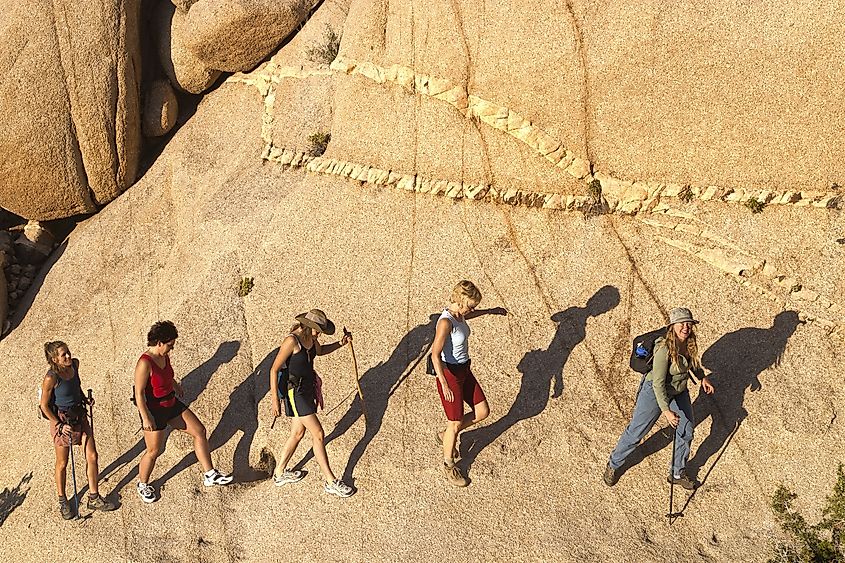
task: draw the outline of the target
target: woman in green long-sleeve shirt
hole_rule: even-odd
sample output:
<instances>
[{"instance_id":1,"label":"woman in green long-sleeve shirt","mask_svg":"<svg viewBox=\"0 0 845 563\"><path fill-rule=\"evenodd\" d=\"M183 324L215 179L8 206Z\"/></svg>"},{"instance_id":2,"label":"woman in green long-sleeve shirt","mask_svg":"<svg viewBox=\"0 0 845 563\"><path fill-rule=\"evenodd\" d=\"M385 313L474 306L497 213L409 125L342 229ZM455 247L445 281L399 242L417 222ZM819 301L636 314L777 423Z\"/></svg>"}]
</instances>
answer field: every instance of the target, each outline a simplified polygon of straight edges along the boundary
<instances>
[{"instance_id":1,"label":"woman in green long-sleeve shirt","mask_svg":"<svg viewBox=\"0 0 845 563\"><path fill-rule=\"evenodd\" d=\"M687 308L675 308L670 311L669 325L665 335L655 342L652 369L641 382L632 419L623 433L610 457L604 475L604 482L611 487L619 480L621 466L662 414L675 430L675 454L668 480L692 491L699 486L698 481L687 475L685 468L693 436L694 419L687 383L693 371L701 373L701 368L694 325L698 323ZM715 390L707 377L702 377L701 383L704 392L710 394Z\"/></svg>"}]
</instances>

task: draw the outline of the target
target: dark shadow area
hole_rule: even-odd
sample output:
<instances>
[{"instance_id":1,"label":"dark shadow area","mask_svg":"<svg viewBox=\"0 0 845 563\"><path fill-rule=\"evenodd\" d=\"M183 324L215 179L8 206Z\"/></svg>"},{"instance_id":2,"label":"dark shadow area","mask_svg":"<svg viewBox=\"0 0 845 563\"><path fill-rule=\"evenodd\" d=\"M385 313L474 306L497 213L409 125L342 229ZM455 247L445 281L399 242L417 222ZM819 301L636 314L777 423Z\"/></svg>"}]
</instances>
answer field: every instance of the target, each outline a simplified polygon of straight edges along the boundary
<instances>
[{"instance_id":1,"label":"dark shadow area","mask_svg":"<svg viewBox=\"0 0 845 563\"><path fill-rule=\"evenodd\" d=\"M425 357L433 341L436 322L440 314L431 315L428 323L418 325L403 336L386 362L380 363L366 371L360 378L360 384L365 398L366 422L364 434L353 448L342 477L347 484L354 484L354 469L363 456L368 446L380 431L390 398ZM326 444L346 433L362 415L360 398L356 394L348 409L332 430L326 437ZM313 456L313 450L309 450L295 468L300 470Z\"/></svg>"},{"instance_id":2,"label":"dark shadow area","mask_svg":"<svg viewBox=\"0 0 845 563\"><path fill-rule=\"evenodd\" d=\"M54 249L43 264L39 267L37 275L34 277L32 283L24 295L15 306L14 312L10 317L11 325L8 332L10 332L17 328L25 317L32 305L36 297L42 286L47 274L63 254L67 246L67 240L65 240ZM2 322L0 319L0 326Z\"/></svg>"},{"instance_id":3,"label":"dark shadow area","mask_svg":"<svg viewBox=\"0 0 845 563\"><path fill-rule=\"evenodd\" d=\"M190 405L207 386L213 374L218 370L220 366L234 359L240 347L240 341L228 341L219 345L214 355L182 378L182 384L184 395L181 400ZM107 483L110 476L123 467L134 461L146 448L143 436L134 445L100 472L100 483ZM108 494L113 496L117 499L122 489L139 474L137 464L128 474L116 484ZM178 472L172 469L168 473L170 478ZM158 484L163 485L165 479L158 479ZM137 421L140 427L140 415ZM86 485L80 495L87 489ZM165 432L172 432L169 428Z\"/></svg>"},{"instance_id":4,"label":"dark shadow area","mask_svg":"<svg viewBox=\"0 0 845 563\"><path fill-rule=\"evenodd\" d=\"M17 508L22 505L30 489L30 482L33 476L32 472L23 476L19 484L13 488L5 488L0 494L0 527L5 521L12 512Z\"/></svg>"},{"instance_id":5,"label":"dark shadow area","mask_svg":"<svg viewBox=\"0 0 845 563\"><path fill-rule=\"evenodd\" d=\"M552 398L560 397L564 391L563 369L573 349L585 339L587 318L599 316L615 308L620 302L620 292L615 286L603 286L589 299L585 307L571 307L550 317L557 325L557 329L547 349L527 351L516 368L523 374L519 391L512 405L506 414L491 424L465 432L460 439L461 464L468 472L479 453L519 422L537 416L546 409L549 399L549 386L553 385Z\"/></svg>"},{"instance_id":6,"label":"dark shadow area","mask_svg":"<svg viewBox=\"0 0 845 563\"><path fill-rule=\"evenodd\" d=\"M240 431L242 433L234 451L232 470L235 482L242 483L266 479L270 475L265 471L260 471L251 467L249 461L250 448L258 427L258 404L269 391L269 372L278 350L278 347L264 358L260 364L233 390L229 397L229 401L219 421L209 437L209 444L211 453L225 444ZM196 454L192 451L176 464L158 480L162 487L172 477L197 462Z\"/></svg>"},{"instance_id":7,"label":"dark shadow area","mask_svg":"<svg viewBox=\"0 0 845 563\"><path fill-rule=\"evenodd\" d=\"M704 484L748 414L744 406L745 391L757 391L763 388L758 376L768 368L779 364L789 339L802 322L795 311L784 311L776 315L771 328L744 328L724 335L706 350L702 356L702 364L715 388L714 395L707 395L700 391L692 405L696 427L711 416L711 433L704 438L686 465L689 475L697 477L702 467L716 454L715 459L701 480ZM672 431L667 427L655 433L642 443L628 459L622 469L623 473L652 454L671 444Z\"/></svg>"}]
</instances>

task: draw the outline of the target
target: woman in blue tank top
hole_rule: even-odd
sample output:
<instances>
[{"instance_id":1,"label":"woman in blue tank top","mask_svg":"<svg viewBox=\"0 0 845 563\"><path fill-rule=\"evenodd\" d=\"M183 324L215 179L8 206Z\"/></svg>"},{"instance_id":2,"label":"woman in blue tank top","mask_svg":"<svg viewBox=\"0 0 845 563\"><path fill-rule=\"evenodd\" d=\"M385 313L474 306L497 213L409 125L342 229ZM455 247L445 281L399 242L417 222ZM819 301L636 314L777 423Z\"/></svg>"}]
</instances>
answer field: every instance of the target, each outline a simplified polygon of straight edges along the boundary
<instances>
[{"instance_id":1,"label":"woman in blue tank top","mask_svg":"<svg viewBox=\"0 0 845 563\"><path fill-rule=\"evenodd\" d=\"M485 314L507 315L507 311L500 307L484 310L476 309L481 299L481 293L473 283L463 279L453 289L451 302L439 318L431 351L432 362L437 378L437 388L448 422L444 430L436 434L437 441L443 445L443 463L441 468L447 480L455 486L467 486L469 481L455 464L457 437L459 432L484 419L489 415L489 407L483 391L471 370L468 341L471 332L466 320ZM463 403L470 406L471 410L465 414Z\"/></svg>"},{"instance_id":2,"label":"woman in blue tank top","mask_svg":"<svg viewBox=\"0 0 845 563\"><path fill-rule=\"evenodd\" d=\"M87 417L86 407L88 403L83 394L78 370L79 364L78 360L73 358L67 345L60 341L45 343L45 355L49 368L43 379L41 389L40 408L43 416L50 421L50 433L56 453L55 478L61 516L67 520L73 518L74 514L66 496L66 480L68 459L71 445L81 445L86 457L89 492L87 506L89 510L112 511L118 507L98 494L98 455L92 428ZM89 402L93 406L93 396Z\"/></svg>"}]
</instances>

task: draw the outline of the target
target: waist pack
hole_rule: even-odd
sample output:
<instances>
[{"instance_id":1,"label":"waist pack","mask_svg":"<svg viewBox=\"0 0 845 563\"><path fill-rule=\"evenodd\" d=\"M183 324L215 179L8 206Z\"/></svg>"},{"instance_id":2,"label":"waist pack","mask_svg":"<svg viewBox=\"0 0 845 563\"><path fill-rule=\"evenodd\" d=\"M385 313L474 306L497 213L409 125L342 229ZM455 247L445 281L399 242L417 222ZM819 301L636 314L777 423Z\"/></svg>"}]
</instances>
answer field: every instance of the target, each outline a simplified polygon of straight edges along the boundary
<instances>
[{"instance_id":1,"label":"waist pack","mask_svg":"<svg viewBox=\"0 0 845 563\"><path fill-rule=\"evenodd\" d=\"M59 420L73 427L79 426L87 419L87 411L84 403L82 403L66 408L58 408L58 416Z\"/></svg>"},{"instance_id":2,"label":"waist pack","mask_svg":"<svg viewBox=\"0 0 845 563\"><path fill-rule=\"evenodd\" d=\"M654 351L656 340L662 337L666 334L668 327L663 327L637 336L633 341L632 346L632 350L629 362L630 367L636 372L642 374L648 374L653 368Z\"/></svg>"},{"instance_id":3,"label":"waist pack","mask_svg":"<svg viewBox=\"0 0 845 563\"><path fill-rule=\"evenodd\" d=\"M175 391L171 391L171 392L162 397L152 397L149 395L145 395L146 400L148 408L159 408L162 402L164 402L174 398L175 396ZM134 405L138 406L137 405L135 394L135 388L133 384L132 390L132 394L130 398L130 402Z\"/></svg>"}]
</instances>

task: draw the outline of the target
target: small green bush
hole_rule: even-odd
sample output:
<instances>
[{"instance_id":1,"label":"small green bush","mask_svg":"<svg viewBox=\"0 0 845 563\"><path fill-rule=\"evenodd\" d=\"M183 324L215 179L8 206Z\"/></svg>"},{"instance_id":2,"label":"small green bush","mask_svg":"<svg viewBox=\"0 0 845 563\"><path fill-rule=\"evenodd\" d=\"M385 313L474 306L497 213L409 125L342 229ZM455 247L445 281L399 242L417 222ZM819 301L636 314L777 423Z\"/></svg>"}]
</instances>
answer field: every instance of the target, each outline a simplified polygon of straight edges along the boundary
<instances>
[{"instance_id":1,"label":"small green bush","mask_svg":"<svg viewBox=\"0 0 845 563\"><path fill-rule=\"evenodd\" d=\"M604 214L607 210L605 203L602 197L602 189L600 181L594 178L594 179L590 181L587 187L587 194L590 199L584 206L583 211L585 217L591 217Z\"/></svg>"},{"instance_id":2,"label":"small green bush","mask_svg":"<svg viewBox=\"0 0 845 563\"><path fill-rule=\"evenodd\" d=\"M242 298L246 296L250 293L254 286L254 277L242 277L238 289L238 295Z\"/></svg>"},{"instance_id":3,"label":"small green bush","mask_svg":"<svg viewBox=\"0 0 845 563\"><path fill-rule=\"evenodd\" d=\"M677 197L686 203L690 202L693 198L694 194L690 186L686 185L679 193Z\"/></svg>"},{"instance_id":4,"label":"small green bush","mask_svg":"<svg viewBox=\"0 0 845 563\"><path fill-rule=\"evenodd\" d=\"M804 517L792 508L792 503L798 496L782 485L778 486L772 497L771 506L776 520L782 529L789 537L788 542L778 542L773 549L773 557L769 559L769 563L817 563L828 562L841 563L845 562L845 471L841 462L837 469L837 480L833 492L827 499L820 522L814 525L809 525Z\"/></svg>"},{"instance_id":5,"label":"small green bush","mask_svg":"<svg viewBox=\"0 0 845 563\"><path fill-rule=\"evenodd\" d=\"M326 27L322 41L318 43L312 43L306 50L307 59L316 63L331 64L336 58L339 52L341 38L330 25L326 24Z\"/></svg>"},{"instance_id":6,"label":"small green bush","mask_svg":"<svg viewBox=\"0 0 845 563\"><path fill-rule=\"evenodd\" d=\"M747 208L751 210L752 213L761 213L767 204L754 198L750 198L743 203Z\"/></svg>"},{"instance_id":7,"label":"small green bush","mask_svg":"<svg viewBox=\"0 0 845 563\"><path fill-rule=\"evenodd\" d=\"M321 156L325 153L327 146L331 139L331 134L326 132L315 132L308 137L309 146L307 151L310 156L317 157Z\"/></svg>"}]
</instances>

